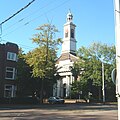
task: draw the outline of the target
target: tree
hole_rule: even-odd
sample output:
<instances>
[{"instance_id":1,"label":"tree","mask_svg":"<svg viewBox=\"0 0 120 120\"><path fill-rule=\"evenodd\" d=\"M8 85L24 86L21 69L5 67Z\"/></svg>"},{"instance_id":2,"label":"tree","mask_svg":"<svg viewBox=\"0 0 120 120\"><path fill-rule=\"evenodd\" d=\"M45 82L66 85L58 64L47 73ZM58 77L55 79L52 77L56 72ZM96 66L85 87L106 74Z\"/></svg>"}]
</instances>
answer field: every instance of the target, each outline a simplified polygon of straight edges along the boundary
<instances>
[{"instance_id":1,"label":"tree","mask_svg":"<svg viewBox=\"0 0 120 120\"><path fill-rule=\"evenodd\" d=\"M26 64L24 56L25 56L25 55L21 48L20 47L18 55L17 70L17 87L18 85L17 90L17 96L20 96L33 95L33 94L35 90L35 82L33 82L33 78L31 78L31 69L28 64Z\"/></svg>"},{"instance_id":2,"label":"tree","mask_svg":"<svg viewBox=\"0 0 120 120\"><path fill-rule=\"evenodd\" d=\"M113 64L115 68L115 66L116 50L114 45L110 46L109 46L106 44L96 43L92 43L94 44L91 44L90 48L88 50L91 55L96 57L96 59L100 60L102 62L110 64Z\"/></svg>"},{"instance_id":3,"label":"tree","mask_svg":"<svg viewBox=\"0 0 120 120\"><path fill-rule=\"evenodd\" d=\"M41 81L40 92L40 96L41 104L43 101L44 86L44 82L48 80L53 80L55 79L56 69L55 64L57 57L57 55L58 45L62 42L60 38L57 38L56 40L56 34L58 31L54 25L49 24L45 24L40 26L36 29L37 31L38 29L39 33L35 34L33 38L32 37L32 41L38 45L38 47L32 51L27 54L26 57L26 61L30 66L32 69L32 73L33 77L37 77Z\"/></svg>"},{"instance_id":4,"label":"tree","mask_svg":"<svg viewBox=\"0 0 120 120\"><path fill-rule=\"evenodd\" d=\"M81 85L82 89L84 89L83 92L84 90L83 94L87 94L88 91L93 92L93 95L96 99L99 95L99 100L101 97L101 93L102 87L101 89L102 83L102 62L104 62L105 72L105 84L106 84L112 85L106 88L106 89L110 88L109 89L108 91L113 88L113 85L111 81L111 72L112 70L115 66L115 46L109 46L105 44L98 43L94 43L88 48L83 47L79 48L78 52L78 56L81 60L82 58L81 62L74 63L78 66L73 69L79 69L79 67L81 71L79 75L80 81L82 85ZM85 90L82 86L85 86ZM104 85L106 86L108 85Z\"/></svg>"}]
</instances>

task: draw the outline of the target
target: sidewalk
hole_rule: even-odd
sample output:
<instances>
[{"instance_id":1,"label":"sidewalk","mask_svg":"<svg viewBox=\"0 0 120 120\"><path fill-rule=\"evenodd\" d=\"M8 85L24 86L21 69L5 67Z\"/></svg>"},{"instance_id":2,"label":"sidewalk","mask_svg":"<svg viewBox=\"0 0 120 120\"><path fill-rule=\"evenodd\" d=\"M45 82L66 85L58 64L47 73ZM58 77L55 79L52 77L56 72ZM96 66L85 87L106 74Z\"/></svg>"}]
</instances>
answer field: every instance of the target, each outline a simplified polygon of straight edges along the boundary
<instances>
[{"instance_id":1,"label":"sidewalk","mask_svg":"<svg viewBox=\"0 0 120 120\"><path fill-rule=\"evenodd\" d=\"M65 99L65 103L86 103L86 101L82 99Z\"/></svg>"}]
</instances>

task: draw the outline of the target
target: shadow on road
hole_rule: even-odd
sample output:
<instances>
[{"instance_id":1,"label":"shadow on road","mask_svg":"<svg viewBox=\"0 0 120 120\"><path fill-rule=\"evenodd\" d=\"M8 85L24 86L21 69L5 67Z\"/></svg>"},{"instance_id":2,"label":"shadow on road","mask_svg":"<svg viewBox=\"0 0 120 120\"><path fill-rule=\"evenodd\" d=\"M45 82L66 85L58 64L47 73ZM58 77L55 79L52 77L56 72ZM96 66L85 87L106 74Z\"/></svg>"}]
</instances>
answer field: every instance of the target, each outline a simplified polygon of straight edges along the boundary
<instances>
[{"instance_id":1,"label":"shadow on road","mask_svg":"<svg viewBox=\"0 0 120 120\"><path fill-rule=\"evenodd\" d=\"M17 104L13 104L9 105L10 104L6 105L0 105L0 110L5 110L9 109L7 110L20 109L42 109L53 110L58 110L56 109L64 111L62 110L78 110L82 109L83 110L107 110L105 111L112 110L117 110L117 104L96 104L80 103L73 103L71 104L67 103L65 104L44 104L40 105L42 104L32 105L28 104L30 105Z\"/></svg>"},{"instance_id":2,"label":"shadow on road","mask_svg":"<svg viewBox=\"0 0 120 120\"><path fill-rule=\"evenodd\" d=\"M70 104L66 103L68 104L56 104L50 105L52 104L34 105L0 105L0 120L20 120L72 120L108 120L117 120L117 105L113 104L104 104L106 105L100 104L88 104L79 103L81 104L76 103Z\"/></svg>"}]
</instances>

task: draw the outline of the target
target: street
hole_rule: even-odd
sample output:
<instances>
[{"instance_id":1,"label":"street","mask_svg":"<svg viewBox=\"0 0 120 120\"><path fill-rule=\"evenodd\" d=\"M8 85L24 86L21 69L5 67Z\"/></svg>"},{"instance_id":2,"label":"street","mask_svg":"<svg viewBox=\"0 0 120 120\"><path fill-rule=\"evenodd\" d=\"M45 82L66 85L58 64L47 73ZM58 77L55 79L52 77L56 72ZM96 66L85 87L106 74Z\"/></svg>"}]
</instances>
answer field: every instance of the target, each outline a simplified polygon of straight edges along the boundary
<instances>
[{"instance_id":1,"label":"street","mask_svg":"<svg viewBox=\"0 0 120 120\"><path fill-rule=\"evenodd\" d=\"M52 105L46 104L44 105L8 105L7 106L1 105L0 108L0 120L118 120L117 115L117 105L113 105L109 104L105 105L99 104L60 104Z\"/></svg>"}]
</instances>

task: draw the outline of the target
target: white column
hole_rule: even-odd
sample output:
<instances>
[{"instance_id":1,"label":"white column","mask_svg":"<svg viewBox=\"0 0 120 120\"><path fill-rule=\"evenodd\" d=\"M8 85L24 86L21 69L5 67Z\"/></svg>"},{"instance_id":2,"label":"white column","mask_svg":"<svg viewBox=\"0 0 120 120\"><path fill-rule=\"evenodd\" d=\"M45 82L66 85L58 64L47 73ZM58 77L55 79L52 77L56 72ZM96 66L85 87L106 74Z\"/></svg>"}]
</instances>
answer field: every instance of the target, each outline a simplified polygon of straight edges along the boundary
<instances>
[{"instance_id":1,"label":"white column","mask_svg":"<svg viewBox=\"0 0 120 120\"><path fill-rule=\"evenodd\" d=\"M70 92L70 76L67 76L67 87L66 85L67 89L67 96L69 96Z\"/></svg>"},{"instance_id":2,"label":"white column","mask_svg":"<svg viewBox=\"0 0 120 120\"><path fill-rule=\"evenodd\" d=\"M61 80L60 86L61 92L60 94L62 95L59 97L63 97L63 80Z\"/></svg>"},{"instance_id":3,"label":"white column","mask_svg":"<svg viewBox=\"0 0 120 120\"><path fill-rule=\"evenodd\" d=\"M116 84L117 82L116 87L117 91L116 95L117 93L118 103L118 120L120 120L120 0L114 0L115 4L115 16L116 22L115 27L116 41L116 59L117 73L117 79Z\"/></svg>"},{"instance_id":4,"label":"white column","mask_svg":"<svg viewBox=\"0 0 120 120\"><path fill-rule=\"evenodd\" d=\"M60 80L58 80L57 83L57 96L60 96Z\"/></svg>"},{"instance_id":5,"label":"white column","mask_svg":"<svg viewBox=\"0 0 120 120\"><path fill-rule=\"evenodd\" d=\"M53 86L53 96L56 96L57 92L57 84L56 82Z\"/></svg>"}]
</instances>

